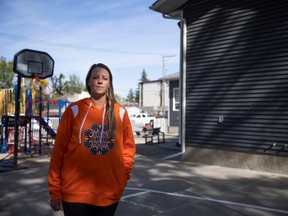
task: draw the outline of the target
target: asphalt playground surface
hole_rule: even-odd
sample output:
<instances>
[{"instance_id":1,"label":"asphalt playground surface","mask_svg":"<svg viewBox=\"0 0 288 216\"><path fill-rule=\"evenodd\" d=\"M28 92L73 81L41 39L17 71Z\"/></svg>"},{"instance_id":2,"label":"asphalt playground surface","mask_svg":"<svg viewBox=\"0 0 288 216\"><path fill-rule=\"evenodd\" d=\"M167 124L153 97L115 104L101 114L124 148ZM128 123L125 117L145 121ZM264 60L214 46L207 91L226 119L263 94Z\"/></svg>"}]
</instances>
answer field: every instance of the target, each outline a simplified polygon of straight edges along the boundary
<instances>
[{"instance_id":1,"label":"asphalt playground surface","mask_svg":"<svg viewBox=\"0 0 288 216\"><path fill-rule=\"evenodd\" d=\"M177 157L170 159L162 159L180 152L181 148L176 146L177 137L171 137L167 136L166 143L160 144L143 144L143 138L135 138L137 145L137 153L132 175L117 209L116 216L214 216L273 216L279 216L288 215L288 175L284 175L255 171L192 163L180 161ZM0 173L0 216L63 216L63 212L53 212L49 206L49 197L47 187L47 175L49 160L49 156L35 156L35 159L39 161L26 169L22 169Z\"/></svg>"}]
</instances>

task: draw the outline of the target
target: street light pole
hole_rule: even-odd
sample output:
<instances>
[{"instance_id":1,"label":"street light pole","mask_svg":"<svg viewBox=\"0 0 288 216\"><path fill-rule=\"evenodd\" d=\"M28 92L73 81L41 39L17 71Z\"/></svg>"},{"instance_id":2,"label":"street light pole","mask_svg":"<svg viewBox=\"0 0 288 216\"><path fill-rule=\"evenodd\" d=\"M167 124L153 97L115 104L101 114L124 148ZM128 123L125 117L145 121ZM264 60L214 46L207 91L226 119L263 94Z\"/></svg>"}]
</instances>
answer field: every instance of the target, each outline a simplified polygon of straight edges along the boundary
<instances>
[{"instance_id":1,"label":"street light pole","mask_svg":"<svg viewBox=\"0 0 288 216\"><path fill-rule=\"evenodd\" d=\"M174 57L177 55L165 55L167 56L162 56L163 65L162 66L163 73L162 82L162 109L163 115L164 117L166 113L165 102L165 78L166 74L165 61L166 58Z\"/></svg>"}]
</instances>

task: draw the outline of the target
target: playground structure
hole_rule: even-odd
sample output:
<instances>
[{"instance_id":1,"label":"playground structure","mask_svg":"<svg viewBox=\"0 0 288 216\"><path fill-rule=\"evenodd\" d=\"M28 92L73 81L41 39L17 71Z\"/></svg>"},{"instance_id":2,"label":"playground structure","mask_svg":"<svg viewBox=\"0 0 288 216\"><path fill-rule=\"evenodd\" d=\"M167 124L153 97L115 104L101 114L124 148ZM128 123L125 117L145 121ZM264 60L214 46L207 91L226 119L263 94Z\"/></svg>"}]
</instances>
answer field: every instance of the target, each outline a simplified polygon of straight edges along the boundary
<instances>
[{"instance_id":1,"label":"playground structure","mask_svg":"<svg viewBox=\"0 0 288 216\"><path fill-rule=\"evenodd\" d=\"M0 103L1 101L0 108L0 114L6 113L14 113L14 105L15 107L13 100L13 93L14 93L12 88L4 88L0 90Z\"/></svg>"},{"instance_id":2,"label":"playground structure","mask_svg":"<svg viewBox=\"0 0 288 216\"><path fill-rule=\"evenodd\" d=\"M19 109L26 112L21 112L19 120L19 144L20 151L30 154L38 153L40 154L44 153L49 155L50 151L44 151L53 145L53 140L56 136L56 131L63 112L67 107L70 102L67 100L59 99L49 100L51 99L41 101L41 108L37 110L38 109L33 108L33 101L38 101L41 96L33 100L31 88L27 88L25 92L25 104ZM3 102L0 107L1 113L1 136L0 153L7 153L12 154L14 151L15 116L10 113L14 113L14 109L12 101L6 100L0 100ZM7 94L2 94L9 96L15 92L12 91Z\"/></svg>"},{"instance_id":3,"label":"playground structure","mask_svg":"<svg viewBox=\"0 0 288 216\"><path fill-rule=\"evenodd\" d=\"M39 105L39 115L35 118L39 123L39 135L37 143L32 141L31 137L31 120L33 116L32 108L32 97L27 96L26 92L26 105L25 116L21 115L21 81L23 77L28 78L32 78L41 83L41 79L53 76L54 66L54 61L50 55L44 52L29 49L25 49L18 52L14 55L13 70L18 76L14 91L15 91L15 116L9 116L7 111L6 115L2 115L1 120L1 147L2 151L9 151L9 145L8 141L11 136L12 132L14 133L14 144L12 148L11 146L10 154L14 153L13 154L13 169L18 169L18 153L22 146L21 143L24 134L24 151L27 152L27 137L29 138L29 145L28 152L31 151L32 153L32 148L37 148L39 154L42 154L42 151L44 148L42 137L42 129L46 130L48 136L53 137L53 135L55 139L56 133L51 128L48 122L45 121L42 116L42 107L43 103L42 96L42 87L40 83L39 88L37 91L39 94L39 100L37 101ZM27 136L27 126L29 127L29 136ZM22 135L22 128L24 126L24 132ZM13 125L14 127L14 132L13 129ZM2 135L5 133L5 136Z\"/></svg>"}]
</instances>

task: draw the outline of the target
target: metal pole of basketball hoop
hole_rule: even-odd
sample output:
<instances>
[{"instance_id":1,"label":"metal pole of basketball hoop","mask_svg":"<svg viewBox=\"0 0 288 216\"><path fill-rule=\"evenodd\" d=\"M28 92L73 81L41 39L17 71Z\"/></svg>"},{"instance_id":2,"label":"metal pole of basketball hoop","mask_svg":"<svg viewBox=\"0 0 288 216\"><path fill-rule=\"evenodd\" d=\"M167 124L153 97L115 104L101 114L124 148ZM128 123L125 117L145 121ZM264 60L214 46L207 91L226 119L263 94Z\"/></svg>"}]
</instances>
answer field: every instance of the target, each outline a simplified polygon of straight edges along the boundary
<instances>
[{"instance_id":1,"label":"metal pole of basketball hoop","mask_svg":"<svg viewBox=\"0 0 288 216\"><path fill-rule=\"evenodd\" d=\"M14 139L14 160L13 169L17 169L18 157L18 149L19 145L18 144L20 113L20 102L21 80L22 77L31 78L38 77L42 79L53 76L54 68L54 61L50 55L44 52L35 50L27 49L23 49L15 54L14 56L13 71L18 74L17 87L16 91L15 104L15 123L14 130L15 128ZM41 126L40 129L41 131Z\"/></svg>"}]
</instances>

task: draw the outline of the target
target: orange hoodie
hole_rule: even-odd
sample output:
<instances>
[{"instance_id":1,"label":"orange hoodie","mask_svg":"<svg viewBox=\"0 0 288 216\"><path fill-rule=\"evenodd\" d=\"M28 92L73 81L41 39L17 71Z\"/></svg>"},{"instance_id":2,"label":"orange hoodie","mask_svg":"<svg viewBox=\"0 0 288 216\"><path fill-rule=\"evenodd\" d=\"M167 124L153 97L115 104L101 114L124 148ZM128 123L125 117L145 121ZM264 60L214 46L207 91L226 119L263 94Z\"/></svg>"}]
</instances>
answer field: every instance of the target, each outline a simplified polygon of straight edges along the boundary
<instances>
[{"instance_id":1,"label":"orange hoodie","mask_svg":"<svg viewBox=\"0 0 288 216\"><path fill-rule=\"evenodd\" d=\"M69 105L62 117L58 128L54 147L51 158L48 176L49 192L52 200L63 200L67 202L73 202L90 204L100 206L105 206L110 205L120 200L123 192L131 173L136 149L134 139L131 123L129 119L127 111L117 103L114 106L116 121L116 127L117 131L114 139L110 140L108 136L108 125L107 117L104 116L105 110L105 106L99 109L94 104L88 97Z\"/></svg>"}]
</instances>

